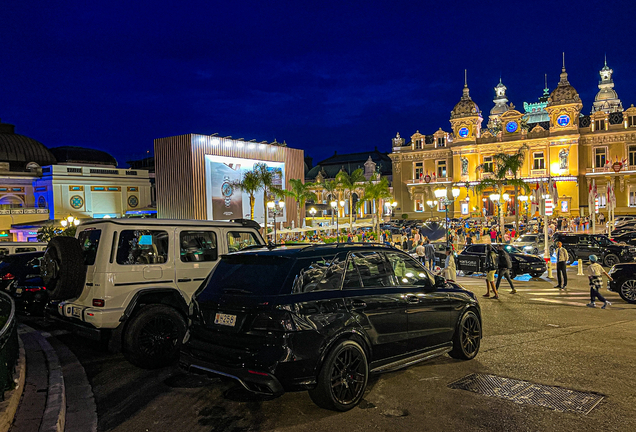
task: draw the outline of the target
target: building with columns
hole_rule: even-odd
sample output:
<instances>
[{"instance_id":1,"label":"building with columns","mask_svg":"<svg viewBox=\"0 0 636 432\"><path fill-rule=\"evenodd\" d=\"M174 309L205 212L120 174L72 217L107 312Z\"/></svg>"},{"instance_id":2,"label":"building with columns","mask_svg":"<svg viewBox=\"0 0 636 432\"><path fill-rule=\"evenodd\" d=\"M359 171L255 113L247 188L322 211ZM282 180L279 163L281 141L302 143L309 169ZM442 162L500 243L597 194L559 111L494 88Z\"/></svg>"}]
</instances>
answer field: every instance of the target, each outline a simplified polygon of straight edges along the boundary
<instances>
[{"instance_id":1,"label":"building with columns","mask_svg":"<svg viewBox=\"0 0 636 432\"><path fill-rule=\"evenodd\" d=\"M613 72L606 62L600 73L599 90L588 112L575 88L571 85L564 64L556 88L550 92L547 85L538 102L524 104L524 112L518 111L507 99L505 85L500 81L495 88L495 96L486 127L482 128L483 119L482 112L476 102L471 99L467 82L465 82L461 98L451 111L449 132L441 129L431 135L413 134L408 141L398 134L392 140L393 188L398 207L395 212L414 218L425 219L444 209L441 203L431 206L427 204L435 200L434 189L458 187L461 193L450 210L453 217L494 215L494 205L487 197L495 191L477 194L474 187L483 179L493 175L493 155L500 153L513 153L525 147L525 161L519 176L532 187L551 178L555 180L559 198L555 206L555 214L564 216L589 215L588 202L588 191L593 179L597 187L600 211L605 213L607 184L613 184L616 195L616 214L636 214L636 109L633 105L625 111L614 87ZM516 197L512 186L506 186L504 191L511 198L502 206L505 213L512 216Z\"/></svg>"}]
</instances>

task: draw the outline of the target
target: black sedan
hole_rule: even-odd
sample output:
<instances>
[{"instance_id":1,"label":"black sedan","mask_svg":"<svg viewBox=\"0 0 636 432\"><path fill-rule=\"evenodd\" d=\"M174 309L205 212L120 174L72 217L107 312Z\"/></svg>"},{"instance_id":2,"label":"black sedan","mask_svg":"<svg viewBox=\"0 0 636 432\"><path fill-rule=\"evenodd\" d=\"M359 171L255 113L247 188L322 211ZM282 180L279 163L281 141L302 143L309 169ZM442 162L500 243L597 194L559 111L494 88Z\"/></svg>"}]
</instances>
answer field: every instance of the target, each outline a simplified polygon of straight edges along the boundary
<instances>
[{"instance_id":1,"label":"black sedan","mask_svg":"<svg viewBox=\"0 0 636 432\"><path fill-rule=\"evenodd\" d=\"M609 273L613 280L609 284L608 289L619 294L624 301L632 304L636 304L636 263L622 263L614 265L610 270Z\"/></svg>"},{"instance_id":2,"label":"black sedan","mask_svg":"<svg viewBox=\"0 0 636 432\"><path fill-rule=\"evenodd\" d=\"M0 259L0 289L3 289L13 297L17 310L25 313L37 315L42 315L46 304L48 300L48 293L40 276L39 269L39 260L44 255L44 251L6 255Z\"/></svg>"},{"instance_id":3,"label":"black sedan","mask_svg":"<svg viewBox=\"0 0 636 432\"><path fill-rule=\"evenodd\" d=\"M522 274L529 274L533 277L540 277L547 269L545 261L539 256L524 253L516 247L508 244L504 244L505 250L509 253L512 263L511 275L513 278ZM467 274L471 274L477 272L485 272L486 254L486 244L475 244L466 247L457 257L457 268ZM497 250L499 244L491 244Z\"/></svg>"},{"instance_id":4,"label":"black sedan","mask_svg":"<svg viewBox=\"0 0 636 432\"><path fill-rule=\"evenodd\" d=\"M363 397L369 374L392 371L447 353L454 358L469 360L478 354L481 336L481 312L475 295L457 284L433 275L418 262L402 251L380 245L326 245L273 247L248 250L224 256L193 297L190 314L192 324L185 338L179 365L192 372L222 375L234 379L251 392L276 396L291 390L308 390L312 400L323 408L345 411L355 407Z\"/></svg>"},{"instance_id":5,"label":"black sedan","mask_svg":"<svg viewBox=\"0 0 636 432\"><path fill-rule=\"evenodd\" d=\"M625 243L627 244L636 246L636 231L629 231L631 232L627 232L619 233L619 235L614 235L614 233L612 233L612 240L618 243Z\"/></svg>"}]
</instances>

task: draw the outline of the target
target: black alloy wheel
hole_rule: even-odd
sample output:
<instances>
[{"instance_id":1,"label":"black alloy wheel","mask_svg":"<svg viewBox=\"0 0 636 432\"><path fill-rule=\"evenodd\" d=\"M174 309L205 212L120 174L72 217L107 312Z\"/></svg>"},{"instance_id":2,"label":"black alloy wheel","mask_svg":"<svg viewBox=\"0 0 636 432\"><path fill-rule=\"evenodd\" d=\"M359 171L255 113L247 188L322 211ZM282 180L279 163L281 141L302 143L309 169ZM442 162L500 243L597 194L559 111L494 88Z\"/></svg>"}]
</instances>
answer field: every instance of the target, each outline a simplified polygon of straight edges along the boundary
<instances>
[{"instance_id":1,"label":"black alloy wheel","mask_svg":"<svg viewBox=\"0 0 636 432\"><path fill-rule=\"evenodd\" d=\"M478 317L474 311L468 309L461 317L453 339L453 349L449 353L450 356L457 359L468 360L473 359L477 354L480 348L481 332L481 323Z\"/></svg>"},{"instance_id":2,"label":"black alloy wheel","mask_svg":"<svg viewBox=\"0 0 636 432\"><path fill-rule=\"evenodd\" d=\"M636 280L630 279L625 281L620 285L619 294L623 300L631 304L636 304Z\"/></svg>"},{"instance_id":3,"label":"black alloy wheel","mask_svg":"<svg viewBox=\"0 0 636 432\"><path fill-rule=\"evenodd\" d=\"M360 345L354 341L347 340L341 342L333 348L325 360L318 376L316 387L309 391L311 399L319 406L326 409L341 411L346 411L356 406L362 398L367 385L369 370L366 354Z\"/></svg>"},{"instance_id":4,"label":"black alloy wheel","mask_svg":"<svg viewBox=\"0 0 636 432\"><path fill-rule=\"evenodd\" d=\"M532 252L533 255L538 255L539 253L538 248L534 248Z\"/></svg>"},{"instance_id":5,"label":"black alloy wheel","mask_svg":"<svg viewBox=\"0 0 636 432\"><path fill-rule=\"evenodd\" d=\"M620 260L618 256L614 254L609 254L604 257L604 258L603 262L606 267L611 267L616 264L620 263Z\"/></svg>"}]
</instances>

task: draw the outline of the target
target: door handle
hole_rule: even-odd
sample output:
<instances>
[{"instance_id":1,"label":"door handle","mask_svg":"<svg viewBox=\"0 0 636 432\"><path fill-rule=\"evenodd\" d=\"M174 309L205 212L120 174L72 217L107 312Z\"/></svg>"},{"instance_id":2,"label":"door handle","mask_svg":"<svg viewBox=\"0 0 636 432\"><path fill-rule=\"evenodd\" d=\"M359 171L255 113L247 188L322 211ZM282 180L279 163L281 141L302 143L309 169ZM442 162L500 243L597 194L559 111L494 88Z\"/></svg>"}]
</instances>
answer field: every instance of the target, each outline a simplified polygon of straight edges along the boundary
<instances>
[{"instance_id":1,"label":"door handle","mask_svg":"<svg viewBox=\"0 0 636 432\"><path fill-rule=\"evenodd\" d=\"M367 304L365 302L361 301L352 301L351 305L351 309L355 310L358 309L362 309L366 308Z\"/></svg>"},{"instance_id":2,"label":"door handle","mask_svg":"<svg viewBox=\"0 0 636 432\"><path fill-rule=\"evenodd\" d=\"M177 282L190 282L193 280L189 278L182 278L177 280L179 281Z\"/></svg>"},{"instance_id":3,"label":"door handle","mask_svg":"<svg viewBox=\"0 0 636 432\"><path fill-rule=\"evenodd\" d=\"M408 295L406 298L407 302L413 304L419 303L419 299L417 296L413 295Z\"/></svg>"}]
</instances>

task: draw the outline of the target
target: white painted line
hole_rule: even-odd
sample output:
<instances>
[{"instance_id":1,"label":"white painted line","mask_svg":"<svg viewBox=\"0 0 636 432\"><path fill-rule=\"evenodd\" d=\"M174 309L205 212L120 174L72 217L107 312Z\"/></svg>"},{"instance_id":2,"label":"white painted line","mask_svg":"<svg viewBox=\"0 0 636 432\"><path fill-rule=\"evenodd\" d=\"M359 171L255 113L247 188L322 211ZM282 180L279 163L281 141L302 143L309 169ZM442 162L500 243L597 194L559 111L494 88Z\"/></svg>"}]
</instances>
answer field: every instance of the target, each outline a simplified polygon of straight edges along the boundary
<instances>
[{"instance_id":1,"label":"white painted line","mask_svg":"<svg viewBox=\"0 0 636 432\"><path fill-rule=\"evenodd\" d=\"M557 304L570 305L577 306L586 307L586 303L569 302L553 299L533 298L529 300L552 303Z\"/></svg>"}]
</instances>

